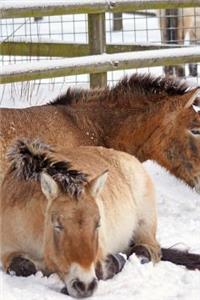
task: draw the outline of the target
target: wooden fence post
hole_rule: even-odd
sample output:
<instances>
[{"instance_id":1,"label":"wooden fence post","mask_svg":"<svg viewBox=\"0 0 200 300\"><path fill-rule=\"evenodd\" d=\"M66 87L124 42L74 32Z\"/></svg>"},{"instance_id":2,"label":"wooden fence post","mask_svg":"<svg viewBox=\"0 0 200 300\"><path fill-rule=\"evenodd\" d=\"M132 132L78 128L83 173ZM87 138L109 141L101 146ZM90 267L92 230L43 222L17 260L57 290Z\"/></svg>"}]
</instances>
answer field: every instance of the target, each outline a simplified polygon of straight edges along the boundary
<instances>
[{"instance_id":1,"label":"wooden fence post","mask_svg":"<svg viewBox=\"0 0 200 300\"><path fill-rule=\"evenodd\" d=\"M180 40L181 36L178 32L180 30L187 30L187 28L184 28L184 24L183 17L180 13L180 9L166 9L165 12L165 21L162 23L166 22L164 23L166 24L162 30L162 39L164 43L173 44L184 45L184 39ZM184 65L180 65L178 66L166 66L164 67L164 71L166 75L173 75L175 70L176 75L180 77L184 77L185 75L185 67ZM182 19L183 29L179 28L179 23L181 23L181 17Z\"/></svg>"},{"instance_id":2,"label":"wooden fence post","mask_svg":"<svg viewBox=\"0 0 200 300\"><path fill-rule=\"evenodd\" d=\"M106 51L106 43L105 22L105 13L100 13L102 14L89 14L88 17L88 28L89 42L89 46L90 54L92 55L105 53ZM96 74L90 74L90 87L92 88L99 87L103 87L107 85L107 73L100 73ZM91 55L91 59L92 61L92 57Z\"/></svg>"},{"instance_id":3,"label":"wooden fence post","mask_svg":"<svg viewBox=\"0 0 200 300\"><path fill-rule=\"evenodd\" d=\"M113 31L119 31L123 30L123 26L122 13L114 13L113 16Z\"/></svg>"}]
</instances>

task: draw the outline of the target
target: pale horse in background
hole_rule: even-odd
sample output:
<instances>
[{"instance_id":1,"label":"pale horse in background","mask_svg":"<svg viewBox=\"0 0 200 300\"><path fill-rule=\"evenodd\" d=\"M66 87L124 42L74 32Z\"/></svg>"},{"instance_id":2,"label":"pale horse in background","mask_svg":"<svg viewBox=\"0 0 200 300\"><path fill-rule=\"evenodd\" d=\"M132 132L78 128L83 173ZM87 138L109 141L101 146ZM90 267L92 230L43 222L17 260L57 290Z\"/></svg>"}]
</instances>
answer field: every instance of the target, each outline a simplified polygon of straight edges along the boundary
<instances>
[{"instance_id":1,"label":"pale horse in background","mask_svg":"<svg viewBox=\"0 0 200 300\"><path fill-rule=\"evenodd\" d=\"M200 44L200 8L192 8L186 8L159 10L158 15L160 20L161 38L163 43L175 44L184 45L185 41L189 39L189 44ZM178 66L168 66L164 67L165 75L172 75L175 67L175 72L177 76L184 77L185 75L185 68L183 64ZM198 75L197 64L191 63L193 64L189 64L189 75L195 77Z\"/></svg>"}]
</instances>

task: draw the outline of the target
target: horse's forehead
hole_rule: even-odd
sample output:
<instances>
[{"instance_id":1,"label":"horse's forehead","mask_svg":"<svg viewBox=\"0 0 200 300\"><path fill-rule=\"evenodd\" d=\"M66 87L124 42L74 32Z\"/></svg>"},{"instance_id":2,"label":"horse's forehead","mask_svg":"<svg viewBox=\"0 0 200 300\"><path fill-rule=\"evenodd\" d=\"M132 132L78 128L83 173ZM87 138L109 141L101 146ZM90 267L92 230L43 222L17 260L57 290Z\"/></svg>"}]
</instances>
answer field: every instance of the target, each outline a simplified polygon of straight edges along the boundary
<instances>
[{"instance_id":1,"label":"horse's forehead","mask_svg":"<svg viewBox=\"0 0 200 300\"><path fill-rule=\"evenodd\" d=\"M76 217L84 217L91 214L91 211L94 215L98 213L98 207L95 201L90 198L86 196L78 199L67 197L65 196L67 195L62 195L64 196L61 196L52 203L51 210L51 212L57 212L57 214L68 215L70 215Z\"/></svg>"}]
</instances>

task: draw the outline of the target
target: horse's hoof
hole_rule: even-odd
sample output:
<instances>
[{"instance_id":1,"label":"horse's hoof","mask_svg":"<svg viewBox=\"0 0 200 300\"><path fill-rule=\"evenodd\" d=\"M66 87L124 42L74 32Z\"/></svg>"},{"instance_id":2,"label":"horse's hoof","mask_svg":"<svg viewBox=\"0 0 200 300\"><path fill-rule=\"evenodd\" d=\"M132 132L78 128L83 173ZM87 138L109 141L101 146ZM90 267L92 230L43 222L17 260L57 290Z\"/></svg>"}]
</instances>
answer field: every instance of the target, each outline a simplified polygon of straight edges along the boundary
<instances>
[{"instance_id":1,"label":"horse's hoof","mask_svg":"<svg viewBox=\"0 0 200 300\"><path fill-rule=\"evenodd\" d=\"M110 279L116 274L120 272L123 268L125 264L126 260L122 255L118 254L114 255L108 255L105 260L106 261L100 262L98 263L96 267L96 275L99 280L101 279L105 280Z\"/></svg>"},{"instance_id":2,"label":"horse's hoof","mask_svg":"<svg viewBox=\"0 0 200 300\"><path fill-rule=\"evenodd\" d=\"M115 260L116 268L116 273L120 272L123 268L126 262L126 259L120 254L115 254L117 255L112 255L113 263Z\"/></svg>"},{"instance_id":3,"label":"horse's hoof","mask_svg":"<svg viewBox=\"0 0 200 300\"><path fill-rule=\"evenodd\" d=\"M151 261L146 257L144 256L138 256L138 260L139 259L141 264L146 264L147 263Z\"/></svg>"},{"instance_id":4,"label":"horse's hoof","mask_svg":"<svg viewBox=\"0 0 200 300\"><path fill-rule=\"evenodd\" d=\"M139 259L142 264L143 264L147 263L151 261L151 256L149 252L146 247L145 247L141 245L136 245L131 249L131 251L132 249L131 254L135 253L135 254Z\"/></svg>"},{"instance_id":5,"label":"horse's hoof","mask_svg":"<svg viewBox=\"0 0 200 300\"><path fill-rule=\"evenodd\" d=\"M7 273L12 274L13 272L16 276L20 276L27 277L36 273L37 271L35 266L32 262L27 259L24 258L20 256L16 257L14 257L11 262L7 271Z\"/></svg>"}]
</instances>

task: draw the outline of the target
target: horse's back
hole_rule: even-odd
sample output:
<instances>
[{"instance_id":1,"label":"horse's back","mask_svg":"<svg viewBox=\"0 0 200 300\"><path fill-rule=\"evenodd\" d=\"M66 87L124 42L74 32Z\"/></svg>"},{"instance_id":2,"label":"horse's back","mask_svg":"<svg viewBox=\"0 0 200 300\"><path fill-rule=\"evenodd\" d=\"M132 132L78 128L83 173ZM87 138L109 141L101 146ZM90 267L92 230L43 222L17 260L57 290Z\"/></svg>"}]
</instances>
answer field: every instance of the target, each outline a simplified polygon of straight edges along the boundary
<instances>
[{"instance_id":1,"label":"horse's back","mask_svg":"<svg viewBox=\"0 0 200 300\"><path fill-rule=\"evenodd\" d=\"M136 199L137 198L143 197L146 192L146 189L153 189L153 185L151 179L149 175L142 164L138 159L131 155L127 153L120 151L103 147L89 146L81 146L74 149L62 149L60 158L67 158L71 163L74 168L82 171L89 174L89 178L93 178L97 176L106 170L110 171L108 180L109 184L109 189L113 190L119 187L119 185L124 186L123 190L126 190L135 195Z\"/></svg>"},{"instance_id":2,"label":"horse's back","mask_svg":"<svg viewBox=\"0 0 200 300\"><path fill-rule=\"evenodd\" d=\"M91 178L98 175L107 169L109 170L110 176L114 180L114 176L116 176L115 181L121 177L123 182L126 182L126 185L135 190L138 185L138 190L142 190L144 186L149 184L151 181L150 177L141 162L135 157L127 153L109 148L92 146L81 146L74 149L62 149L61 153L61 158L66 157L72 164L75 169L80 169L90 175Z\"/></svg>"},{"instance_id":3,"label":"horse's back","mask_svg":"<svg viewBox=\"0 0 200 300\"><path fill-rule=\"evenodd\" d=\"M15 139L26 138L35 139L36 137L41 139L45 142L51 144L58 144L64 146L61 142L57 143L58 139L62 140L62 134L60 131L61 128L65 126L66 127L66 131L70 131L72 126L69 117L67 113L67 109L49 105L43 106L38 106L20 109L14 109L0 108L0 135L3 146L7 148Z\"/></svg>"}]
</instances>

